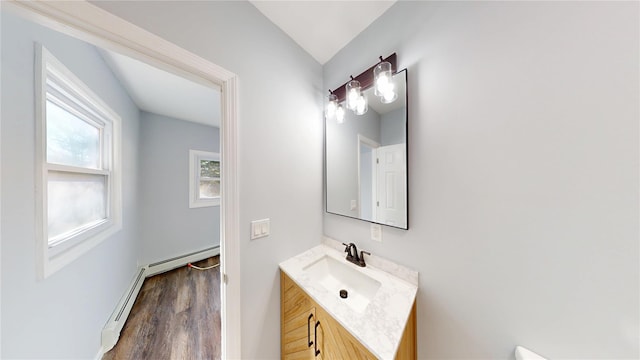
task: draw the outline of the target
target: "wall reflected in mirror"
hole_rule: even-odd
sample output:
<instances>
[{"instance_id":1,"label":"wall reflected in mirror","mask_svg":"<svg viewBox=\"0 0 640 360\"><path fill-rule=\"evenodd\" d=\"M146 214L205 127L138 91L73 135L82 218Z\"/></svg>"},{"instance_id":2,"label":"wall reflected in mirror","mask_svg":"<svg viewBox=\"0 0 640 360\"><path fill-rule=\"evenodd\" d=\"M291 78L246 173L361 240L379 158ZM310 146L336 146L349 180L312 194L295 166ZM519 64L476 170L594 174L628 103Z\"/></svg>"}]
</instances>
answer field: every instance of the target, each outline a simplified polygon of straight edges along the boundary
<instances>
[{"instance_id":1,"label":"wall reflected in mirror","mask_svg":"<svg viewBox=\"0 0 640 360\"><path fill-rule=\"evenodd\" d=\"M347 109L344 120L341 124L334 119L327 118L325 143L326 159L326 212L404 229L408 229L407 202L408 191L407 186L407 96L406 92L407 70L404 69L393 76L399 99L386 105L375 95L372 86L362 92L368 99L368 111L360 116Z\"/></svg>"}]
</instances>

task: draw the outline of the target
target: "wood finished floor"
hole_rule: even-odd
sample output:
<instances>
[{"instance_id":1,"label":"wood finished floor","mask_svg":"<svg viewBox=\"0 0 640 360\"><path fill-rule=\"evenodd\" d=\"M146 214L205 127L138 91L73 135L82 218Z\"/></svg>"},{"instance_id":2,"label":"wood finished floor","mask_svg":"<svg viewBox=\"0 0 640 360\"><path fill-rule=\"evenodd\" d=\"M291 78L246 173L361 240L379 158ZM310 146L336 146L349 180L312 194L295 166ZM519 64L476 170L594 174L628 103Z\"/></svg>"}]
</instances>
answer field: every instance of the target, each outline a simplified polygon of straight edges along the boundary
<instances>
[{"instance_id":1,"label":"wood finished floor","mask_svg":"<svg viewBox=\"0 0 640 360\"><path fill-rule=\"evenodd\" d=\"M220 276L219 268L203 271L181 267L146 279L136 300L115 347L103 356L103 360L155 360L170 359L209 360L221 358ZM193 264L202 267L219 263L219 257L217 256Z\"/></svg>"}]
</instances>

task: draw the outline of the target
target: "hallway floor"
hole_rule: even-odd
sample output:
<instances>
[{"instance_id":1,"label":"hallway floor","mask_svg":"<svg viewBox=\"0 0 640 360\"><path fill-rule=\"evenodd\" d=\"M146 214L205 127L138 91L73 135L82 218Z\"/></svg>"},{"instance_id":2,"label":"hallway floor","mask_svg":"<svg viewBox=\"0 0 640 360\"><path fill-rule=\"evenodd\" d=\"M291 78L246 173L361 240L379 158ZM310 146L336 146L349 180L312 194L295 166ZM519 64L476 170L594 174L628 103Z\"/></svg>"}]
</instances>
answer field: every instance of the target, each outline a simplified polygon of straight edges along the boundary
<instances>
[{"instance_id":1,"label":"hallway floor","mask_svg":"<svg viewBox=\"0 0 640 360\"><path fill-rule=\"evenodd\" d=\"M190 269L185 266L165 273L156 275L146 279L136 300L115 347L103 356L103 360L130 359L142 360L175 359L212 360L221 358L220 275L219 267L203 271ZM217 256L193 264L202 268L219 263L219 257Z\"/></svg>"}]
</instances>

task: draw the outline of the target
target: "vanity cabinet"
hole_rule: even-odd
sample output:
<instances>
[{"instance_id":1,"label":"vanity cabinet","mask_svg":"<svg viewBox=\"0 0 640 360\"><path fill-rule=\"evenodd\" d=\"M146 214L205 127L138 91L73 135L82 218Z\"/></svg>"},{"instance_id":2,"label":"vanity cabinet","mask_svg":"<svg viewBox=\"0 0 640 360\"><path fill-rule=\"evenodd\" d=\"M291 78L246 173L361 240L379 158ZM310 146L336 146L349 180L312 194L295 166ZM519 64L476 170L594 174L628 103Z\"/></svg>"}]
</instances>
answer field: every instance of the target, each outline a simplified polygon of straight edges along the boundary
<instances>
[{"instance_id":1,"label":"vanity cabinet","mask_svg":"<svg viewBox=\"0 0 640 360\"><path fill-rule=\"evenodd\" d=\"M315 354L313 346L309 346L309 342L314 340L314 327L317 320L315 305L294 282L281 272L281 357L284 359L313 359Z\"/></svg>"},{"instance_id":2,"label":"vanity cabinet","mask_svg":"<svg viewBox=\"0 0 640 360\"><path fill-rule=\"evenodd\" d=\"M286 360L309 359L323 360L342 359L377 359L374 355L319 305L314 302L297 284L281 271L281 357ZM395 359L416 359L415 331L415 305L414 305Z\"/></svg>"}]
</instances>

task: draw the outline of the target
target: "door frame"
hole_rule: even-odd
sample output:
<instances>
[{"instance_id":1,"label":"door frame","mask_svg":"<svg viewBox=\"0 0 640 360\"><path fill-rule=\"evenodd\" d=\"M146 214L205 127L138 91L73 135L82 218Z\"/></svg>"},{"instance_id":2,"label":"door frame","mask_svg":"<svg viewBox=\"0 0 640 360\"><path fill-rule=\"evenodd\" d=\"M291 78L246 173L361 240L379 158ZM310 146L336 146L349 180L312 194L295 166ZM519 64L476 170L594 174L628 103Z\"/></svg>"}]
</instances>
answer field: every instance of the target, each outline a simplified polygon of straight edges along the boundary
<instances>
[{"instance_id":1,"label":"door frame","mask_svg":"<svg viewBox=\"0 0 640 360\"><path fill-rule=\"evenodd\" d=\"M62 2L44 1L40 0L20 2L12 0L8 2L2 2L1 6L18 13L29 20L103 48L115 51L147 63L151 65L208 86L214 85L221 89L222 114L221 121L221 186L221 285L222 358L241 358L240 277L239 214L238 201L239 197L237 161L238 133L237 127L238 111L238 99L237 76L233 73L111 13L85 1Z\"/></svg>"},{"instance_id":2,"label":"door frame","mask_svg":"<svg viewBox=\"0 0 640 360\"><path fill-rule=\"evenodd\" d=\"M372 148L372 174L377 172L376 165L377 149L380 145L379 143L361 134L357 134L357 188L358 210L358 217L362 219L362 209L361 186L361 147L363 144ZM372 201L377 201L377 179L375 173L372 177ZM374 206L372 210L372 217L371 221L376 221L377 215L377 207Z\"/></svg>"}]
</instances>

